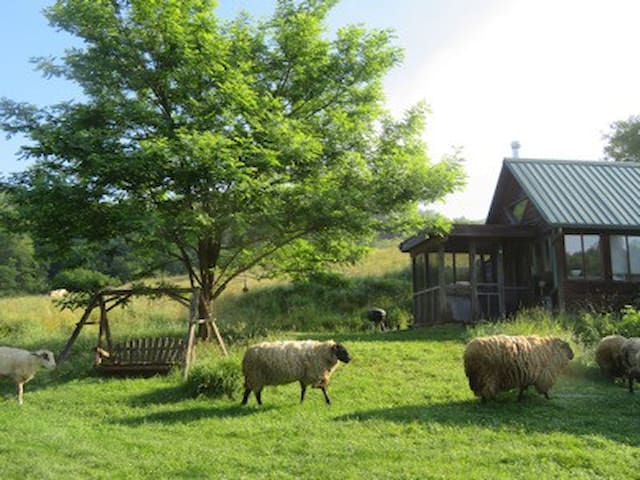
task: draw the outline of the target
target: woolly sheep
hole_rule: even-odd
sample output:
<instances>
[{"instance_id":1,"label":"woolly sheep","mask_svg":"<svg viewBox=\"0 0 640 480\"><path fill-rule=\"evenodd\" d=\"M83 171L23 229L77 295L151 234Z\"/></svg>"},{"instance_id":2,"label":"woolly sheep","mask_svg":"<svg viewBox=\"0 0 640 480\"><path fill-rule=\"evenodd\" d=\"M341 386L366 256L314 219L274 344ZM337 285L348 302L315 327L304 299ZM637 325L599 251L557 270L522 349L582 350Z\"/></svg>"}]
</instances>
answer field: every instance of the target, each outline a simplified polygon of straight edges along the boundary
<instances>
[{"instance_id":1,"label":"woolly sheep","mask_svg":"<svg viewBox=\"0 0 640 480\"><path fill-rule=\"evenodd\" d=\"M23 388L24 384L31 380L39 368L42 367L49 369L53 369L56 365L53 353L47 350L38 350L33 352L17 348L2 346L0 349L0 376L9 377L15 381L17 386L17 399L19 404L23 405Z\"/></svg>"},{"instance_id":2,"label":"woolly sheep","mask_svg":"<svg viewBox=\"0 0 640 480\"><path fill-rule=\"evenodd\" d=\"M62 289L58 289L52 290L49 292L49 297L54 300L62 299L63 298L70 293L67 290L63 288Z\"/></svg>"},{"instance_id":3,"label":"woolly sheep","mask_svg":"<svg viewBox=\"0 0 640 480\"><path fill-rule=\"evenodd\" d=\"M468 343L464 355L464 366L471 390L484 401L495 398L498 392L515 388L519 389L518 401L522 400L524 392L530 385L534 385L537 391L549 400L548 392L555 382L560 372L574 356L569 344L556 337L494 335L496 336L479 337Z\"/></svg>"},{"instance_id":4,"label":"woolly sheep","mask_svg":"<svg viewBox=\"0 0 640 480\"><path fill-rule=\"evenodd\" d=\"M261 393L264 386L271 385L281 385L299 381L301 388L300 402L303 402L307 386L322 389L327 405L331 403L326 390L331 374L337 367L338 360L347 363L351 360L349 354L343 345L332 340L322 342L310 340L305 341L287 341L265 342L254 345L248 348L243 358L242 368L245 379L245 389L242 404L247 404L250 393L254 391L258 405L262 405Z\"/></svg>"},{"instance_id":5,"label":"woolly sheep","mask_svg":"<svg viewBox=\"0 0 640 480\"><path fill-rule=\"evenodd\" d=\"M629 392L633 393L633 383L634 379L640 380L640 337L633 337L626 339L621 348L623 362L628 380L628 384Z\"/></svg>"},{"instance_id":6,"label":"woolly sheep","mask_svg":"<svg viewBox=\"0 0 640 480\"><path fill-rule=\"evenodd\" d=\"M610 335L601 339L595 351L595 359L603 375L611 379L620 378L625 376L627 369L624 362L622 347L626 340L626 338L620 335Z\"/></svg>"}]
</instances>

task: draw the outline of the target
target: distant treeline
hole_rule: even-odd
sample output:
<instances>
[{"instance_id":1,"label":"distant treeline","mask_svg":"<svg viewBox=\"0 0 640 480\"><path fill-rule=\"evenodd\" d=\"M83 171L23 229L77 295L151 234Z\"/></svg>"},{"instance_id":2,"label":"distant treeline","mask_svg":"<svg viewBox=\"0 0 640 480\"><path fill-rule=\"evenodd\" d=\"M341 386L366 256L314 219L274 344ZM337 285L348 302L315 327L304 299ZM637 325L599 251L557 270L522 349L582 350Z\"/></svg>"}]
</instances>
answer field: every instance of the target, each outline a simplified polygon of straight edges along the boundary
<instances>
[{"instance_id":1,"label":"distant treeline","mask_svg":"<svg viewBox=\"0 0 640 480\"><path fill-rule=\"evenodd\" d=\"M54 257L27 234L10 232L0 227L0 296L43 293L55 288L81 288L84 283L93 285L97 283L115 285L134 280L159 272L157 265L161 265L161 272L169 274L184 274L183 270L179 262L157 262L157 259L143 258L133 253L124 240L111 240L99 246L76 242L64 255Z\"/></svg>"}]
</instances>

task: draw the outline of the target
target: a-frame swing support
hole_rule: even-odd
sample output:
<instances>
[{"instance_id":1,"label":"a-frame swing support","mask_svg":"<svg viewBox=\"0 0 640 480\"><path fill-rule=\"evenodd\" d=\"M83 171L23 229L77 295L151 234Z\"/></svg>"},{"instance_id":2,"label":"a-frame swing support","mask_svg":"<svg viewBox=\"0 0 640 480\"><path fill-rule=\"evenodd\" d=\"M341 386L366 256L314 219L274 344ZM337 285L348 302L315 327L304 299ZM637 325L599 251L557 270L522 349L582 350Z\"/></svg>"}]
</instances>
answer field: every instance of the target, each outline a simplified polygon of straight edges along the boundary
<instances>
[{"instance_id":1,"label":"a-frame swing support","mask_svg":"<svg viewBox=\"0 0 640 480\"><path fill-rule=\"evenodd\" d=\"M96 352L96 366L112 373L154 373L168 370L169 357L182 365L184 379L186 379L194 357L196 338L196 327L202 324L208 324L214 333L224 355L229 355L214 318L204 302L205 318L199 318L201 299L200 289L170 288L145 288L131 289L108 289L98 292L92 296L81 318L77 324L65 346L58 356L58 365L67 358L71 348L85 325L99 324ZM108 312L128 301L131 297L140 295L155 296L166 295L189 308L189 320L186 341L173 342L168 339L144 339L128 342L126 346L113 345L108 317ZM91 314L95 308L99 308L100 316L98 322L90 320ZM167 352L170 343L174 349L179 346L180 352L177 358L175 351ZM120 352L115 360L108 352Z\"/></svg>"}]
</instances>

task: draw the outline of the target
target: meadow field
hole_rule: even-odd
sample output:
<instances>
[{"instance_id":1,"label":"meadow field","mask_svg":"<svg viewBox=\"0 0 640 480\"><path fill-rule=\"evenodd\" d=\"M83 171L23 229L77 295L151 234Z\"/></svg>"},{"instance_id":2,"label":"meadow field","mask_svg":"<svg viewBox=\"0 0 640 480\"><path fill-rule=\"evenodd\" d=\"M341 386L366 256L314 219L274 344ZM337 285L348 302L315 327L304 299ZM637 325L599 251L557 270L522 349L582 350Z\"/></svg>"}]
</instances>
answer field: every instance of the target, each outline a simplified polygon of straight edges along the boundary
<instances>
[{"instance_id":1,"label":"meadow field","mask_svg":"<svg viewBox=\"0 0 640 480\"><path fill-rule=\"evenodd\" d=\"M344 343L354 360L340 365L328 386L333 405L327 406L320 391L310 390L300 405L298 384L265 388L261 408L252 396L247 406L241 406L240 380L231 375L232 397L194 390L194 381L183 382L179 372L145 379L96 377L92 369L92 350L98 333L94 327L82 332L67 361L54 371L41 371L25 388L24 406L16 404L14 387L8 380L0 382L0 479L145 479L328 479L622 479L640 478L637 460L640 454L640 394L629 394L624 385L603 381L593 361L593 350L548 315L524 315L514 321L468 327L453 325L374 332L352 315L343 328L316 321L317 329L276 330L270 323L263 329L232 328L240 319L238 303L253 304L250 295L263 295L262 289L287 287L251 285L247 295L232 291L219 310L223 332L234 332L227 338L231 356L225 360L215 345L198 344L194 376L227 364L236 374L246 345L263 338L334 339ZM517 402L517 392L504 392L497 400L482 404L471 393L461 364L465 343L475 336L496 332L556 334L571 342L577 355L546 400L530 389L523 402ZM30 348L48 348L58 353L79 318L79 312L58 311L46 296L0 298L0 343ZM113 313L112 328L114 335L147 333L184 334L186 314L170 302L139 299L128 308ZM244 318L245 324L261 323L256 311L253 318Z\"/></svg>"}]
</instances>

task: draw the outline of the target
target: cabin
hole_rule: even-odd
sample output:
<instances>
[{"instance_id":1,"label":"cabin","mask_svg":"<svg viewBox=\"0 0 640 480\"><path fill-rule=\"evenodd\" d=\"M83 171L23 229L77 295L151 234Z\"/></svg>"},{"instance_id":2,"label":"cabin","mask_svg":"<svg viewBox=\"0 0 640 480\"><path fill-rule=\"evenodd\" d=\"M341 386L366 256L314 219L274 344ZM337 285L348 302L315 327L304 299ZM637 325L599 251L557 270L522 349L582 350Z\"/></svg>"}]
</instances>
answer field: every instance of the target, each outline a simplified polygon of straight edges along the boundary
<instances>
[{"instance_id":1,"label":"cabin","mask_svg":"<svg viewBox=\"0 0 640 480\"><path fill-rule=\"evenodd\" d=\"M447 235L439 235L427 229L401 243L400 250L410 254L413 276L413 308L416 326L448 322L472 323L479 320L510 316L522 308L539 306L556 311L578 311L582 309L615 310L640 299L640 163L521 159L506 158L503 163L485 224L454 224Z\"/></svg>"}]
</instances>

